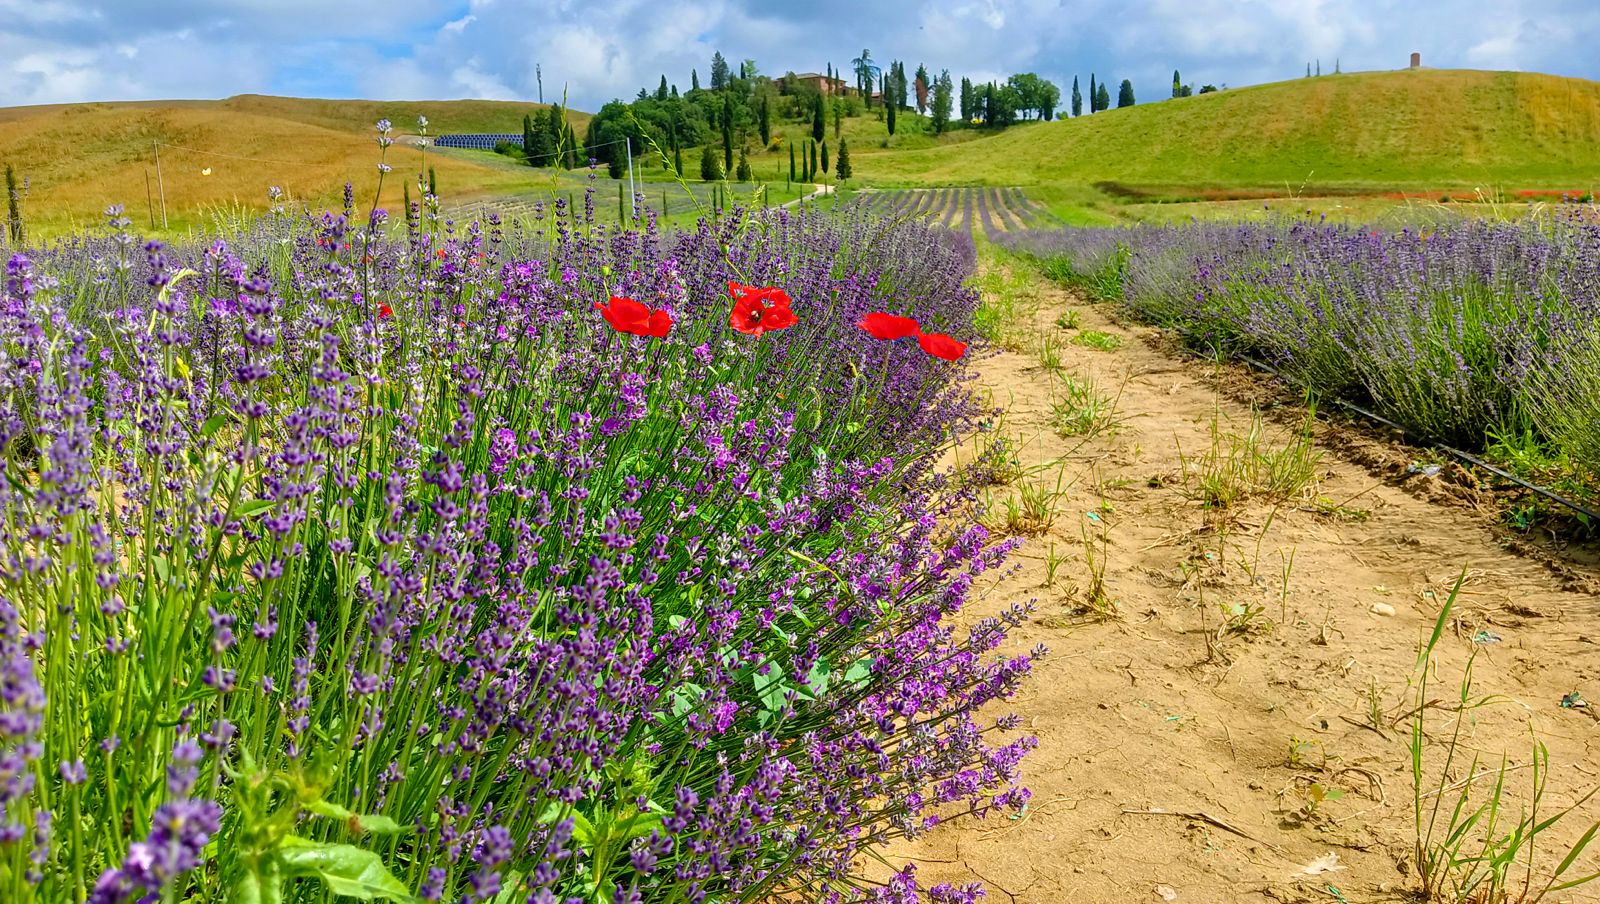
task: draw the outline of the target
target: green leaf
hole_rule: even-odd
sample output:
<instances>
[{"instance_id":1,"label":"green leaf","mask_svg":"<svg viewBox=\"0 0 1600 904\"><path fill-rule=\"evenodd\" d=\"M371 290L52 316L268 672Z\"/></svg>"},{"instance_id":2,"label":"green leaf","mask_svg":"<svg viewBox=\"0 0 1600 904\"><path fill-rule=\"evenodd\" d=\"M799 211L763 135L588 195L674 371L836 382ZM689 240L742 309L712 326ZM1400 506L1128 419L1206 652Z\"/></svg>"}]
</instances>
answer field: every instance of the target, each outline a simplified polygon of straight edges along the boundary
<instances>
[{"instance_id":1,"label":"green leaf","mask_svg":"<svg viewBox=\"0 0 1600 904\"><path fill-rule=\"evenodd\" d=\"M402 826L393 819L387 816L354 813L346 808L319 798L305 805L305 809L313 814L347 823L353 830L359 833L397 834L403 831Z\"/></svg>"},{"instance_id":2,"label":"green leaf","mask_svg":"<svg viewBox=\"0 0 1600 904\"><path fill-rule=\"evenodd\" d=\"M772 662L764 675L758 671L754 676L755 688L764 709L770 712L780 711L784 706L787 690L782 667L778 663Z\"/></svg>"},{"instance_id":3,"label":"green leaf","mask_svg":"<svg viewBox=\"0 0 1600 904\"><path fill-rule=\"evenodd\" d=\"M271 508L277 504L276 500L259 499L246 502L237 507L237 512L240 517L246 517Z\"/></svg>"},{"instance_id":4,"label":"green leaf","mask_svg":"<svg viewBox=\"0 0 1600 904\"><path fill-rule=\"evenodd\" d=\"M291 835L281 841L275 853L282 865L285 878L307 877L320 879L330 893L365 900L388 900L411 902L418 900L390 872L376 853L347 844L321 843Z\"/></svg>"},{"instance_id":5,"label":"green leaf","mask_svg":"<svg viewBox=\"0 0 1600 904\"><path fill-rule=\"evenodd\" d=\"M215 434L223 425L227 423L228 419L226 414L219 413L212 416L204 423L200 431L201 437L209 437Z\"/></svg>"}]
</instances>

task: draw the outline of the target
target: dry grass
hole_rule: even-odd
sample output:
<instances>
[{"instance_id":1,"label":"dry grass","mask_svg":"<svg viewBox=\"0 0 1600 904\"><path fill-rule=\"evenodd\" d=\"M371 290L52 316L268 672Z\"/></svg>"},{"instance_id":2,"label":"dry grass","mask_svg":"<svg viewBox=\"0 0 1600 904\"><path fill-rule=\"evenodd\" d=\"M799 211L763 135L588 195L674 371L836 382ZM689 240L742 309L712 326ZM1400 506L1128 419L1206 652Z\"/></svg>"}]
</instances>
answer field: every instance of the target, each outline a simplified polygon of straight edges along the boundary
<instances>
[{"instance_id":1,"label":"dry grass","mask_svg":"<svg viewBox=\"0 0 1600 904\"><path fill-rule=\"evenodd\" d=\"M413 133L419 112L430 118L430 134L458 131L520 132L522 116L539 108L534 104L488 101L339 101L246 95L225 100L74 104L0 109L0 161L12 163L31 183L25 210L37 235L98 223L104 207L122 202L137 225L149 226L150 210L146 195L147 174L152 194L157 188L152 142L199 150L161 149L161 177L174 230L205 220L217 206L265 209L267 186L278 185L294 198L319 206L335 201L344 182L353 182L364 206L370 202L377 178L373 122L387 115L400 134ZM450 188L457 198L492 191L519 175L451 155L429 153L428 164L436 167L441 188ZM399 143L389 151L395 175L414 175L421 160L419 149ZM394 210L401 202L402 178L389 178L381 204ZM574 126L580 134L588 117L574 113Z\"/></svg>"}]
</instances>

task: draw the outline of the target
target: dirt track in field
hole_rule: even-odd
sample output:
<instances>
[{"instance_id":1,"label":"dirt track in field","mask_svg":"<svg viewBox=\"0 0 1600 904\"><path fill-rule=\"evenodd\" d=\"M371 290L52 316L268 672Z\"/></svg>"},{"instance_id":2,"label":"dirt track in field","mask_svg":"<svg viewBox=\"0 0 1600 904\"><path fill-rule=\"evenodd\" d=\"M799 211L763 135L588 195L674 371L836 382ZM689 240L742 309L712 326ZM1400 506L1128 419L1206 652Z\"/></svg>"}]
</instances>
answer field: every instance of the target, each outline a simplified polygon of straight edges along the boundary
<instances>
[{"instance_id":1,"label":"dirt track in field","mask_svg":"<svg viewBox=\"0 0 1600 904\"><path fill-rule=\"evenodd\" d=\"M1036 598L1037 618L1007 641L1014 653L1044 642L1051 650L1013 706L1039 743L1023 769L1033 799L1021 817L953 820L892 851L890 859L914 861L922 883L983 881L991 902L1405 902L1416 885L1408 721L1417 651L1459 574L1466 578L1439 653L1431 700L1454 699L1468 654L1476 650L1475 691L1505 695L1507 703L1475 711L1463 722L1461 755L1495 766L1507 755L1518 796L1530 780L1530 722L1550 751L1548 811L1600 783L1600 611L1589 566L1554 569L1510 550L1489 519L1462 505L1428 501L1451 495L1437 477L1381 471L1334 428L1318 425L1315 485L1278 506L1257 498L1219 511L1194 498L1213 437L1248 433L1253 415L1209 365L1159 352L1145 328L1126 326L1057 288L1035 282L1012 350L977 363L984 384L1009 414L998 433L1020 443L1019 462L1033 472L993 491L997 509L1025 483L1061 489L1049 528L1028 538L1019 555L1022 566L972 605L974 616L1014 599ZM1062 375L1091 381L1116 400L1115 427L1088 438L1057 433L1052 403L1063 396ZM1096 553L1104 562L1104 592L1117 614L1099 621L1085 612ZM1437 771L1455 715L1431 709L1427 758ZM1600 815L1595 798L1559 833L1570 841ZM1121 337L1121 347L1105 351L1073 342L1088 329ZM1037 348L1046 335L1059 346L1060 371L1043 368ZM1593 708L1563 708L1562 697L1576 690L1597 701ZM1290 444L1292 429L1267 419L1271 444ZM1056 324L1068 308L1082 314L1077 329ZM1547 900L1597 900L1599 888ZM1583 873L1600 870L1600 853L1590 852ZM1051 552L1064 560L1048 581ZM1466 778L1468 764L1458 761L1451 778Z\"/></svg>"}]
</instances>

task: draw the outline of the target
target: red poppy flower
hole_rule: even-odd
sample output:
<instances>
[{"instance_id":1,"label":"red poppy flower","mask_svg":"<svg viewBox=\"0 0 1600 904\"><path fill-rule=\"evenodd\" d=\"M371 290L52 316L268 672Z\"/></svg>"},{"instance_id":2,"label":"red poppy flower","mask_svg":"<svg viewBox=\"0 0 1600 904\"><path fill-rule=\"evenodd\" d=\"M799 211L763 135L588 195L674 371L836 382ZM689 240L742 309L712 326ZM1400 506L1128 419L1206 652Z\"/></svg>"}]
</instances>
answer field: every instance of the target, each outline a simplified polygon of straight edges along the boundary
<instances>
[{"instance_id":1,"label":"red poppy flower","mask_svg":"<svg viewBox=\"0 0 1600 904\"><path fill-rule=\"evenodd\" d=\"M950 361L959 359L965 352L967 345L945 334L919 334L918 343L924 351L933 356Z\"/></svg>"},{"instance_id":2,"label":"red poppy flower","mask_svg":"<svg viewBox=\"0 0 1600 904\"><path fill-rule=\"evenodd\" d=\"M392 314L392 310L390 306L386 304L380 304L378 311L378 315L380 319L388 319Z\"/></svg>"},{"instance_id":3,"label":"red poppy flower","mask_svg":"<svg viewBox=\"0 0 1600 904\"><path fill-rule=\"evenodd\" d=\"M645 305L630 298L611 296L607 305L596 303L595 307L601 311L604 318L616 331L628 334L661 338L667 335L672 325L671 316L664 310L652 310Z\"/></svg>"},{"instance_id":4,"label":"red poppy flower","mask_svg":"<svg viewBox=\"0 0 1600 904\"><path fill-rule=\"evenodd\" d=\"M917 335L921 332L917 321L913 318L897 316L882 312L872 312L864 316L858 323L859 327L878 340L891 341Z\"/></svg>"},{"instance_id":5,"label":"red poppy flower","mask_svg":"<svg viewBox=\"0 0 1600 904\"><path fill-rule=\"evenodd\" d=\"M736 299L730 317L730 325L736 330L747 334L759 336L765 331L784 329L797 323L798 319L790 307L790 299L784 291L778 288L748 286L730 281L729 289Z\"/></svg>"}]
</instances>

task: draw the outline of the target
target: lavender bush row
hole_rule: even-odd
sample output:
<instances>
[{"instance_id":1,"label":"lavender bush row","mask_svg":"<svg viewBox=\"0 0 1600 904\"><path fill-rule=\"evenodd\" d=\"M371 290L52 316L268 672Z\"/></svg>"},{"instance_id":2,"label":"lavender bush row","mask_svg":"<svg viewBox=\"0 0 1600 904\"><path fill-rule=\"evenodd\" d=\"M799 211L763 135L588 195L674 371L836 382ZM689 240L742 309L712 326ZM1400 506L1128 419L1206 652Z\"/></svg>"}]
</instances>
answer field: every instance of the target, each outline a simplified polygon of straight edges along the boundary
<instances>
[{"instance_id":1,"label":"lavender bush row","mask_svg":"<svg viewBox=\"0 0 1600 904\"><path fill-rule=\"evenodd\" d=\"M1600 355L1595 324L1600 313L1600 228L1575 218L1513 223L1468 220L1430 232L1377 230L1308 222L1238 225L1203 223L1123 229L1075 229L1006 236L1005 245L1040 259L1059 276L1088 285L1147 319L1174 328L1197 348L1259 357L1318 390L1366 402L1403 425L1439 440L1480 447L1492 438L1534 430L1592 475L1600 475Z\"/></svg>"},{"instance_id":2,"label":"lavender bush row","mask_svg":"<svg viewBox=\"0 0 1600 904\"><path fill-rule=\"evenodd\" d=\"M972 582L1009 552L967 517L973 499L935 464L961 432L988 414L966 388L963 368L855 328L863 313L886 309L971 339L970 239L865 213L744 212L679 236L605 229L558 201L525 226L444 223L414 207L395 239L347 208L312 220L279 214L228 240L182 249L134 240L115 210L110 238L77 240L10 259L0 300L0 442L6 470L0 506L0 898L9 901L552 901L913 900L918 890L909 869L884 888L856 878L857 859L874 844L923 831L944 813L1021 807L1016 764L1033 742L979 711L1012 693L1033 659L994 653L1023 607L955 627ZM747 336L729 327L729 280L785 288L800 322L783 331ZM667 312L675 323L665 339L614 332L593 307L616 294Z\"/></svg>"}]
</instances>

